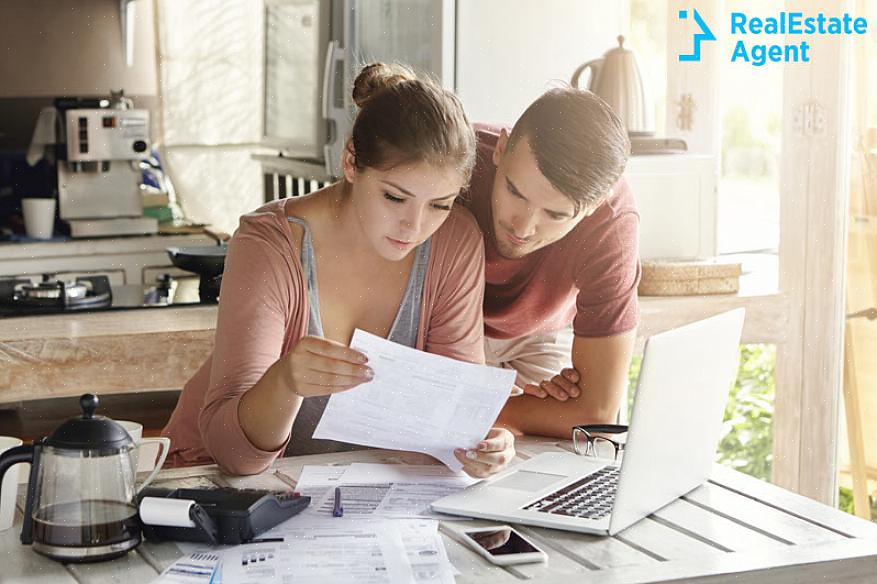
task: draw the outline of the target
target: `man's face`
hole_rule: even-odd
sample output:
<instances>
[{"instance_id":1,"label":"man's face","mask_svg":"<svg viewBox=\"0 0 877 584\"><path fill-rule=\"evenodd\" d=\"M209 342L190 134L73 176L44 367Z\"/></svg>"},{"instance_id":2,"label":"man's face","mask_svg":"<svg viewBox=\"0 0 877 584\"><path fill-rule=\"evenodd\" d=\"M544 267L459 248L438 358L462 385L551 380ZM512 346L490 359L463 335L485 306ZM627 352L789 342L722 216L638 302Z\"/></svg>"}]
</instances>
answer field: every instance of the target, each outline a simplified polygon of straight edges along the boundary
<instances>
[{"instance_id":1,"label":"man's face","mask_svg":"<svg viewBox=\"0 0 877 584\"><path fill-rule=\"evenodd\" d=\"M573 201L553 186L540 171L535 157L526 138L519 139L512 150L507 149L509 135L503 130L493 156L493 160L497 167L492 193L493 235L495 246L502 256L511 259L521 258L564 237L585 217L591 214L594 209L581 209L576 213Z\"/></svg>"}]
</instances>

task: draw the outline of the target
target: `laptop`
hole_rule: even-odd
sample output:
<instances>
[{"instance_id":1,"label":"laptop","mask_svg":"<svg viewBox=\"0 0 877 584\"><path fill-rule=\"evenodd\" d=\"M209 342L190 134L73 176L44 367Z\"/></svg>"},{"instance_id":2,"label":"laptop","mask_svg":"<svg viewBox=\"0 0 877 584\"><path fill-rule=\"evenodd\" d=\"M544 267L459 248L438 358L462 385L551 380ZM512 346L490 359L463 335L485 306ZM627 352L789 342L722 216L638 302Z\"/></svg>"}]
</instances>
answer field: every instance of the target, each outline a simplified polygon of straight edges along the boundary
<instances>
[{"instance_id":1,"label":"laptop","mask_svg":"<svg viewBox=\"0 0 877 584\"><path fill-rule=\"evenodd\" d=\"M704 483L710 475L721 430L728 393L736 378L739 346L745 311L739 308L649 338L646 343L624 455L621 463L563 452L543 453L491 478L434 502L431 509L442 513L595 534L613 535Z\"/></svg>"}]
</instances>

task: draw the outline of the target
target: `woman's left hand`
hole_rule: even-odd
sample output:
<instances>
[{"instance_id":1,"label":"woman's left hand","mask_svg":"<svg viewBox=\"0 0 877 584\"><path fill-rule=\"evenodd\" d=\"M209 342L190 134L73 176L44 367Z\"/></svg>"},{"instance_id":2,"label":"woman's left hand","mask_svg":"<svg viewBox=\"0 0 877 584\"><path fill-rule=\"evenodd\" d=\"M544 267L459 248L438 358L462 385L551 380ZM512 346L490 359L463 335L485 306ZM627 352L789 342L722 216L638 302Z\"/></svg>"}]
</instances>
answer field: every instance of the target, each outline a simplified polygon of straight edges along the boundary
<instances>
[{"instance_id":1,"label":"woman's left hand","mask_svg":"<svg viewBox=\"0 0 877 584\"><path fill-rule=\"evenodd\" d=\"M463 469L466 473L475 478L485 478L505 470L509 463L515 458L514 435L504 428L494 427L488 433L485 439L480 442L475 449L455 449L455 456L463 465Z\"/></svg>"}]
</instances>

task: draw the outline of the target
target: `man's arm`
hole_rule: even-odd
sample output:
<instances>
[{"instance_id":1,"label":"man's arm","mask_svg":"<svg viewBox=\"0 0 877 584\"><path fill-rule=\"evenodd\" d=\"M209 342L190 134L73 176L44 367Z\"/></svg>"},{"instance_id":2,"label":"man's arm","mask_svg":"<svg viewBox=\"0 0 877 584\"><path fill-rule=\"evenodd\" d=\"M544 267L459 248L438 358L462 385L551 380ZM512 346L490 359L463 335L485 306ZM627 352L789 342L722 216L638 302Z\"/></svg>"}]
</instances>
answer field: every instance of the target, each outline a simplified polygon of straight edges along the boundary
<instances>
[{"instance_id":1,"label":"man's arm","mask_svg":"<svg viewBox=\"0 0 877 584\"><path fill-rule=\"evenodd\" d=\"M580 391L579 396L562 401L552 398L544 399L530 395L511 398L500 413L498 424L517 434L531 434L571 439L571 427L581 424L615 423L618 410L628 381L627 377L637 331L633 330L615 336L598 338L574 337L572 349L572 363L579 376L578 387Z\"/></svg>"}]
</instances>

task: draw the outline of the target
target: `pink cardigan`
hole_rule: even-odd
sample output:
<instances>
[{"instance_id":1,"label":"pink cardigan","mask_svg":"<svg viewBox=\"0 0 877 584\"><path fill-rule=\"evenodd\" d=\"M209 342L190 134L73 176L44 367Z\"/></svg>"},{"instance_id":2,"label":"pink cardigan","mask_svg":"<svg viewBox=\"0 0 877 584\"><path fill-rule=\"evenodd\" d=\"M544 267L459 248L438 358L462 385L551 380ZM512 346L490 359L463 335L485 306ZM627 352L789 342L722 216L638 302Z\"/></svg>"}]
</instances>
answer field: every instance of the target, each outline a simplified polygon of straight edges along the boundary
<instances>
[{"instance_id":1,"label":"pink cardigan","mask_svg":"<svg viewBox=\"0 0 877 584\"><path fill-rule=\"evenodd\" d=\"M286 443L275 451L264 451L253 445L243 431L238 416L239 401L245 392L256 384L271 365L292 349L299 339L307 334L308 310L307 284L300 261L300 255L288 224L285 199L268 204L241 218L239 227L229 244L224 272L213 353L184 387L177 405L162 435L172 439L171 453L167 460L169 466L200 464L215 462L230 474L255 474L267 468L286 448ZM418 349L469 362L484 362L483 337L484 252L482 236L473 217L463 207L457 206L432 238L429 262L424 284L420 323L416 344Z\"/></svg>"}]
</instances>

